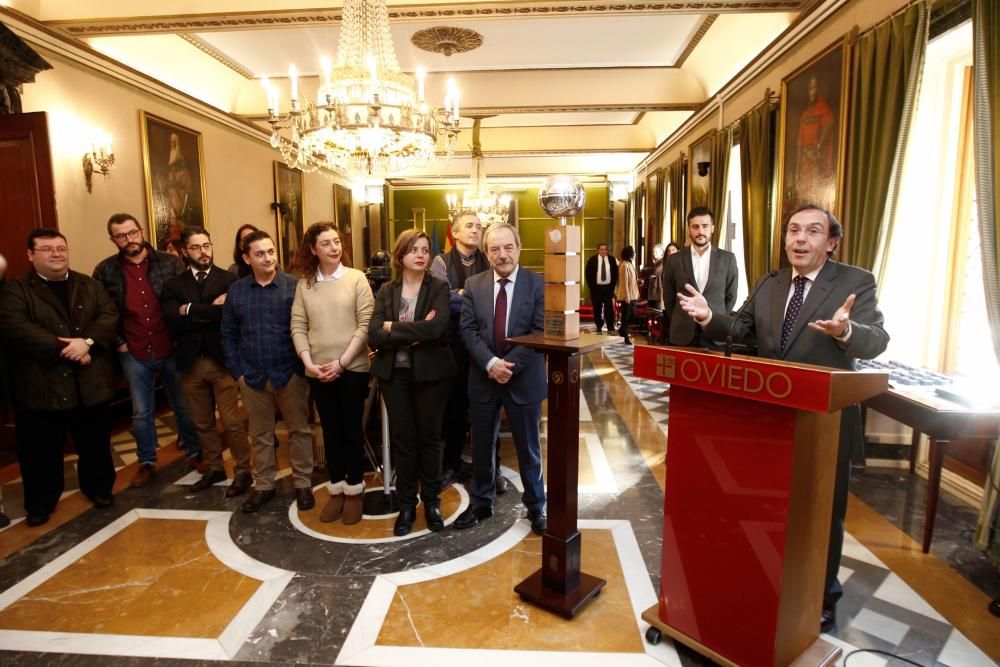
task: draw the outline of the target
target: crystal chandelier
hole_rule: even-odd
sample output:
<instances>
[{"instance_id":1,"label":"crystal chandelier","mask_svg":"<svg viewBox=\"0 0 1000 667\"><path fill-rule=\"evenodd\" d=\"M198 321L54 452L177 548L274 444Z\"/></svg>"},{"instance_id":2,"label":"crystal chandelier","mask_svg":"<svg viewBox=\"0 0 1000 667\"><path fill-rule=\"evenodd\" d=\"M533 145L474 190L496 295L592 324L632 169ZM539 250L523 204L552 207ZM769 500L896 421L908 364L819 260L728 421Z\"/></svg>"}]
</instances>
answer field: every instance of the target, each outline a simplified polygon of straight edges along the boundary
<instances>
[{"instance_id":1,"label":"crystal chandelier","mask_svg":"<svg viewBox=\"0 0 1000 667\"><path fill-rule=\"evenodd\" d=\"M474 119L472 152L473 158L473 169L470 177L471 187L462 194L461 200L456 193L447 193L446 198L449 214L453 219L458 213L471 212L476 214L484 228L497 223L506 223L509 219L511 196L489 187L485 170L485 159L482 153L479 137L481 118Z\"/></svg>"},{"instance_id":2,"label":"crystal chandelier","mask_svg":"<svg viewBox=\"0 0 1000 667\"><path fill-rule=\"evenodd\" d=\"M453 152L459 124L459 95L453 81L449 79L444 108L437 109L427 106L424 93L424 70L418 67L416 91L413 79L400 70L391 37L386 0L345 0L342 28L335 67L327 57L322 59L322 82L313 101L299 97L297 71L294 65L290 66L291 102L288 113L280 113L276 88L264 79L263 83L268 94L268 122L272 127L271 145L279 151L287 165L309 171L324 168L345 174L360 175L387 174L426 164L434 157L438 135L443 137L445 150L450 158Z\"/></svg>"}]
</instances>

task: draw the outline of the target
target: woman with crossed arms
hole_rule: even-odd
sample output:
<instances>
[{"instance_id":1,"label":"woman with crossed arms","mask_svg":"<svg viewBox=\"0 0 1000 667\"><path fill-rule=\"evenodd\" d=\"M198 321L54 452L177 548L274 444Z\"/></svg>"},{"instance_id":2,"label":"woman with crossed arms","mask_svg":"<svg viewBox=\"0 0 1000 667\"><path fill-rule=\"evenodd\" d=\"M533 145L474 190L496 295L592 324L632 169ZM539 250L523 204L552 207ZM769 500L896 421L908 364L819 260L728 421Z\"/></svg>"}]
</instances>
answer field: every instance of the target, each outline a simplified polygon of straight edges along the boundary
<instances>
[{"instance_id":1,"label":"woman with crossed arms","mask_svg":"<svg viewBox=\"0 0 1000 667\"><path fill-rule=\"evenodd\" d=\"M398 277L379 291L369 326L368 342L376 349L372 370L379 381L388 414L390 437L397 456L397 491L400 509L394 528L394 535L403 536L410 532L415 519L418 494L423 503L428 529L440 532L444 527L439 498L442 481L441 467L443 451L442 420L456 366L446 335L448 327L450 294L447 283L430 275L428 269L432 258L427 233L410 228L399 235L392 252L392 264Z\"/></svg>"}]
</instances>

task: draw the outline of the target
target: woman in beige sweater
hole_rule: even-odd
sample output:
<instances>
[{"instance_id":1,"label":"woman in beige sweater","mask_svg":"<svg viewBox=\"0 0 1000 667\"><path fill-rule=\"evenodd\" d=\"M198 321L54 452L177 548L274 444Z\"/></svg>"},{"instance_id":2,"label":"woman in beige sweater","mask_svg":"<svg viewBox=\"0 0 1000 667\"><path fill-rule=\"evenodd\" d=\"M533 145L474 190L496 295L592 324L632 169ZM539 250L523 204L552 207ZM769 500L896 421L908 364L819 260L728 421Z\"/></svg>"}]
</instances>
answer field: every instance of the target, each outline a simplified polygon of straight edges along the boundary
<instances>
[{"instance_id":1,"label":"woman in beige sweater","mask_svg":"<svg viewBox=\"0 0 1000 667\"><path fill-rule=\"evenodd\" d=\"M625 246L621 252L621 261L619 265L619 277L616 297L621 303L621 318L620 333L623 337L624 344L632 345L629 335L629 327L636 314L639 293L636 270L633 264L635 252L632 246Z\"/></svg>"},{"instance_id":2,"label":"woman in beige sweater","mask_svg":"<svg viewBox=\"0 0 1000 667\"><path fill-rule=\"evenodd\" d=\"M291 332L295 348L304 365L323 429L324 447L330 478L330 500L321 512L320 521L331 522L341 518L346 525L361 521L364 494L362 416L369 383L369 361L367 351L367 335L374 302L371 290L364 273L344 265L343 250L339 234L332 223L321 222L309 226L299 250L300 276L291 313Z\"/></svg>"}]
</instances>

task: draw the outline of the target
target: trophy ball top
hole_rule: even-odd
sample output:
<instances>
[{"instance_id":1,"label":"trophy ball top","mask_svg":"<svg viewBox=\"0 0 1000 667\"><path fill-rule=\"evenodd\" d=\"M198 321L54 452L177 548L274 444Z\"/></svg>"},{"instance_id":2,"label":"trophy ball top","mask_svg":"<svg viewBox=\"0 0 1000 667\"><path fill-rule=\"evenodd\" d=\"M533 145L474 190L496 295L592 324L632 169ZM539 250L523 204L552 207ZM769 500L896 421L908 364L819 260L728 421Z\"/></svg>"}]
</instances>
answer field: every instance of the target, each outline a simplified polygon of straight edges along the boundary
<instances>
[{"instance_id":1,"label":"trophy ball top","mask_svg":"<svg viewBox=\"0 0 1000 667\"><path fill-rule=\"evenodd\" d=\"M563 218L575 216L583 209L586 197L585 188L577 178L567 175L554 175L547 179L539 192L538 199L543 210L552 218Z\"/></svg>"}]
</instances>

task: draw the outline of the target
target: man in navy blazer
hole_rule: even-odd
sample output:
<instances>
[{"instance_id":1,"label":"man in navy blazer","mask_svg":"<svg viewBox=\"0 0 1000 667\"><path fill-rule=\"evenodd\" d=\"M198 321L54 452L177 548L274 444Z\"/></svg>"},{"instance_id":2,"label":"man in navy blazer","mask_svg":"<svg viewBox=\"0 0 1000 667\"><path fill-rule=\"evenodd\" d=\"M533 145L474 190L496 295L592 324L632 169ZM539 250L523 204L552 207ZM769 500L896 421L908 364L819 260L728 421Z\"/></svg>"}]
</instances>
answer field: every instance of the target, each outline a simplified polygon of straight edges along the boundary
<instances>
[{"instance_id":1,"label":"man in navy blazer","mask_svg":"<svg viewBox=\"0 0 1000 667\"><path fill-rule=\"evenodd\" d=\"M831 213L815 205L805 205L792 212L784 226L783 233L786 255L791 266L767 275L759 281L754 301L747 303L738 319L709 307L704 297L689 284L684 286L688 294L677 294L680 306L703 328L706 336L714 340L723 340L731 331L735 340L754 339L760 357L855 370L855 359L871 359L883 353L890 337L883 327L884 318L877 304L875 279L871 272L831 260L842 236L842 226ZM843 591L837 577L843 542L852 449L861 451L863 440L859 405L843 408L842 414L821 625L822 632L828 632L836 626L835 606Z\"/></svg>"},{"instance_id":2,"label":"man in navy blazer","mask_svg":"<svg viewBox=\"0 0 1000 667\"><path fill-rule=\"evenodd\" d=\"M515 444L524 491L522 497L534 533L543 534L546 528L545 501L539 434L542 400L548 395L543 355L526 347L507 345L504 339L544 331L544 282L542 277L518 265L521 242L515 227L497 223L485 232L483 245L492 269L468 278L465 283L460 324L460 333L471 358L468 380L473 452L472 500L470 506L455 522L456 529L467 529L492 516L495 491L495 450L499 429L501 406L506 411Z\"/></svg>"}]
</instances>

